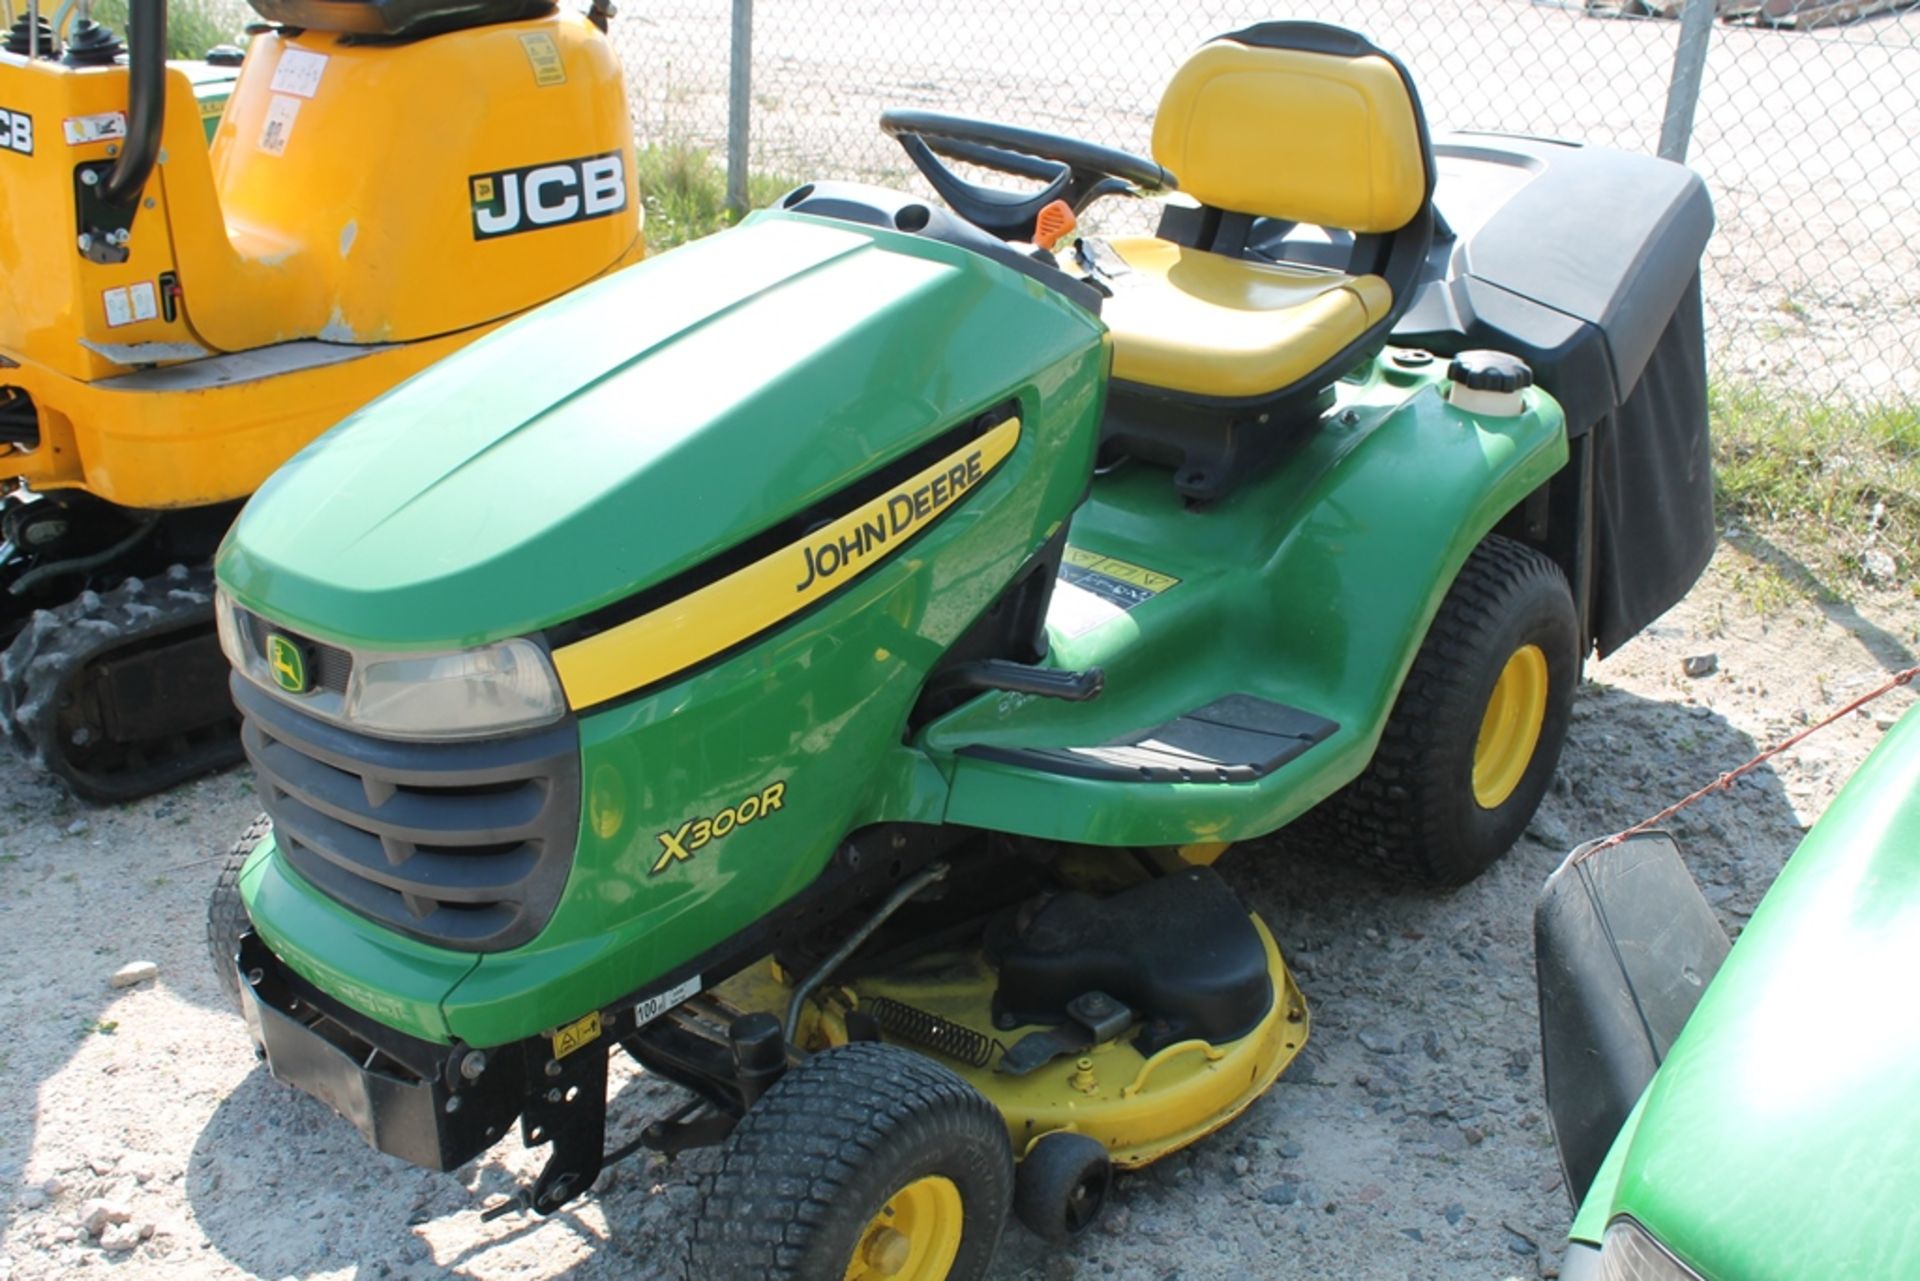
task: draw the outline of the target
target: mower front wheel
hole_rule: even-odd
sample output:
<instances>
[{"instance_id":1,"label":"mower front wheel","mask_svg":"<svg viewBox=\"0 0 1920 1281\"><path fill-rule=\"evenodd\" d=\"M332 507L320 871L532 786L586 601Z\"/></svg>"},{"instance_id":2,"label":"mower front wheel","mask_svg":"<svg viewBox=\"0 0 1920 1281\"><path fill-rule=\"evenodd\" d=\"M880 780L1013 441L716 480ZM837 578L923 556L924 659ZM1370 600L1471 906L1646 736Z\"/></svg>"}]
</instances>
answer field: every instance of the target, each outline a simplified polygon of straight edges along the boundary
<instances>
[{"instance_id":1,"label":"mower front wheel","mask_svg":"<svg viewBox=\"0 0 1920 1281\"><path fill-rule=\"evenodd\" d=\"M1566 734L1580 663L1577 620L1571 593L1559 568L1542 553L1503 536L1490 535L1473 551L1446 595L1420 647L1366 772L1321 806L1319 831L1360 859L1431 884L1465 885L1497 861L1523 833L1550 784Z\"/></svg>"},{"instance_id":2,"label":"mower front wheel","mask_svg":"<svg viewBox=\"0 0 1920 1281\"><path fill-rule=\"evenodd\" d=\"M1042 1135L1023 1158L1016 1173L1014 1211L1021 1222L1042 1239L1057 1245L1067 1243L1091 1227L1103 1210L1112 1183L1112 1164L1106 1148L1091 1137L1068 1131L1056 1131Z\"/></svg>"},{"instance_id":3,"label":"mower front wheel","mask_svg":"<svg viewBox=\"0 0 1920 1281\"><path fill-rule=\"evenodd\" d=\"M207 919L207 943L216 978L229 1003L236 1012L241 1011L240 982L235 959L241 937L251 926L238 885L239 873L255 848L272 830L271 820L263 812L254 819L226 853L217 879L209 895Z\"/></svg>"},{"instance_id":4,"label":"mower front wheel","mask_svg":"<svg viewBox=\"0 0 1920 1281\"><path fill-rule=\"evenodd\" d=\"M868 1041L823 1051L790 1069L744 1117L729 1139L693 1229L689 1275L719 1281L844 1279L848 1281L973 1281L985 1275L1007 1220L1014 1176L1011 1148L1001 1116L981 1094L947 1069L911 1051Z\"/></svg>"}]
</instances>

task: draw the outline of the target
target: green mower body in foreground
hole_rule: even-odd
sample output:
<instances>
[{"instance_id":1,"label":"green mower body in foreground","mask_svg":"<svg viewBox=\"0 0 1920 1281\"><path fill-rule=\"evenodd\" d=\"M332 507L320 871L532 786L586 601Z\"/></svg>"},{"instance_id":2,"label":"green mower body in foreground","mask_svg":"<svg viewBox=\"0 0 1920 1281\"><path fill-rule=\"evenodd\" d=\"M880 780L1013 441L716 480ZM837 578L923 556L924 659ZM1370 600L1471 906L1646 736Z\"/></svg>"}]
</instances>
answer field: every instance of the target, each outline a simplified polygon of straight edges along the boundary
<instances>
[{"instance_id":1,"label":"green mower body in foreground","mask_svg":"<svg viewBox=\"0 0 1920 1281\"><path fill-rule=\"evenodd\" d=\"M1442 361L1414 374L1377 370L1341 390L1354 421L1315 436L1297 461L1208 512L1189 511L1160 475L1142 467L1101 481L1076 517L1096 443L1105 344L1092 318L955 249L902 235L770 212L734 232L584 291L531 325L485 341L484 360L432 370L385 412L321 444L273 480L220 561L233 600L305 636L347 649L400 651L542 634L639 581L662 582L792 516L907 444L919 415L960 422L1012 401L1021 439L949 521L792 624L771 647L716 654L666 695L618 696L577 709L584 819L567 893L536 941L476 958L366 936L365 923L272 858L257 859L248 887L254 921L273 950L348 991L385 974L382 1015L416 1036L486 1045L523 1038L613 1000L748 925L819 876L845 832L876 823L958 824L1109 847L1242 840L1274 830L1358 774L1446 584L1492 524L1566 461L1561 414L1544 395L1514 419L1476 421L1446 404ZM1086 703L990 694L900 737L930 667L1004 588L1007 559L1034 552L1071 519L1068 566L1116 561L1155 575L1129 610L1088 571L1072 607L1102 620L1078 635L1051 635L1057 665L1105 670L1107 690ZM968 749L1107 742L1235 693L1313 709L1342 727L1289 768L1245 784L1113 781L1036 773ZM723 378L702 385L684 427L630 436L607 409L641 402L654 380L696 382L703 362L805 328L805 352L763 384ZM784 406L816 401L824 387L864 384L855 431L779 439ZM680 858L662 837L783 782L779 806ZM753 280L749 299L711 319L714 259ZM623 319L642 313L672 336L636 361L608 368L607 353L639 346ZM950 342L971 354L951 371L912 356ZM726 769L692 769L719 737L728 744ZM555 561L542 551L561 538L598 552ZM1011 368L1029 375L1015 384L952 377ZM1380 513L1363 536L1343 527L1357 510ZM838 708L832 739L816 734L815 717ZM919 565L942 566L933 591Z\"/></svg>"},{"instance_id":2,"label":"green mower body in foreground","mask_svg":"<svg viewBox=\"0 0 1920 1281\"><path fill-rule=\"evenodd\" d=\"M1920 1272L1920 1245L1912 1231L1920 1170L1914 1108L1917 1038L1913 1021L1889 1009L1874 976L1901 973L1915 957L1920 899L1920 717L1908 714L1889 732L1803 840L1732 947L1665 836L1601 851L1551 881L1541 908L1542 1023L1556 1132L1578 1208L1563 1276L1591 1281L1620 1274L1665 1281L1839 1277L1890 1281ZM1649 1013L1638 1036L1611 1012L1636 1006ZM1588 903L1597 903L1613 930L1593 930Z\"/></svg>"},{"instance_id":3,"label":"green mower body in foreground","mask_svg":"<svg viewBox=\"0 0 1920 1281\"><path fill-rule=\"evenodd\" d=\"M1324 843L1431 880L1468 880L1517 838L1550 781L1582 655L1615 645L1679 597L1711 551L1697 264L1711 218L1698 179L1662 162L1509 138L1430 142L1404 67L1349 32L1281 22L1222 37L1189 59L1161 107L1178 140L1272 116L1262 137L1281 146L1302 93L1320 100L1346 149L1260 169L1165 143L1197 205L1170 207L1161 237L1069 245L1061 215L1110 192L1165 193L1176 181L1158 162L1029 131L905 112L884 121L955 212L877 188L809 183L742 226L586 288L412 380L309 447L256 494L219 555L219 623L268 815L232 858L209 913L212 949L274 1074L329 1102L383 1151L453 1169L518 1126L551 1157L518 1204L550 1214L627 1151L727 1145L693 1244L696 1276L979 1277L1009 1211L1054 1241L1091 1223L1113 1170L1140 1167L1225 1125L1268 1087L1306 1041L1308 1012L1271 933L1209 866L1224 848L1306 817ZM606 1068L614 1045L693 1094L693 1104L608 1152ZM942 153L1042 182L1027 199L964 183ZM1582 262L1514 247L1546 226L1545 207L1585 240Z\"/></svg>"},{"instance_id":4,"label":"green mower body in foreground","mask_svg":"<svg viewBox=\"0 0 1920 1281\"><path fill-rule=\"evenodd\" d=\"M567 887L536 939L482 956L408 947L402 966L370 954L349 970L366 925L276 860L263 859L249 897L268 945L343 984L380 980L401 1003L387 1017L413 1035L488 1045L517 1040L606 1004L731 936L818 877L845 832L882 822L940 823L946 804L945 763L900 738L927 669L1004 586L1004 557L1024 558L1070 516L1092 460L1104 353L1097 324L1062 299L1033 295L961 251L784 215L764 215L732 235L684 247L647 274L623 273L580 294L564 312L486 340L488 360L432 370L394 412L325 444L272 480L257 523L232 541L221 563L234 600L310 637L350 649L442 648L545 633L630 594L632 583L666 583L842 490L881 460L910 453L932 420L965 423L1012 400L1020 442L949 520L794 621L769 645L719 648L662 689L626 691L577 706L579 842ZM860 387L842 431L782 430L794 409ZM704 846L679 831L779 786L780 794ZM685 403L650 405L648 433L632 433L626 418L658 385L684 388ZM793 357L730 374L738 356L790 343ZM925 358L952 341L980 355L955 369ZM349 524L325 496L356 492ZM819 735L815 717L832 708L835 733ZM937 591L914 567L941 564ZM994 375L1012 367L1033 375L1011 385ZM556 557L558 545L593 549Z\"/></svg>"}]
</instances>

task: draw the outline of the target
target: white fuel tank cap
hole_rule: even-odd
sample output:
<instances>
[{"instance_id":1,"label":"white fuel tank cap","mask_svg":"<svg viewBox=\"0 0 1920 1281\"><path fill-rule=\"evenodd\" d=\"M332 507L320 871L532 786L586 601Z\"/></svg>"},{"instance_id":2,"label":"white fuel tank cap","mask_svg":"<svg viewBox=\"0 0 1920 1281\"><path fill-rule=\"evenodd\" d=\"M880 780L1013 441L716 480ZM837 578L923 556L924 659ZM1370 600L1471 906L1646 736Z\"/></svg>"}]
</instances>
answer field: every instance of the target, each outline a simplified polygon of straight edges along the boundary
<instances>
[{"instance_id":1,"label":"white fuel tank cap","mask_svg":"<svg viewBox=\"0 0 1920 1281\"><path fill-rule=\"evenodd\" d=\"M1494 417L1514 417L1524 412L1524 399L1521 393L1533 384L1532 370L1522 359L1507 353L1487 350L1461 352L1451 362L1448 372L1450 383L1448 398L1453 405L1465 412Z\"/></svg>"}]
</instances>

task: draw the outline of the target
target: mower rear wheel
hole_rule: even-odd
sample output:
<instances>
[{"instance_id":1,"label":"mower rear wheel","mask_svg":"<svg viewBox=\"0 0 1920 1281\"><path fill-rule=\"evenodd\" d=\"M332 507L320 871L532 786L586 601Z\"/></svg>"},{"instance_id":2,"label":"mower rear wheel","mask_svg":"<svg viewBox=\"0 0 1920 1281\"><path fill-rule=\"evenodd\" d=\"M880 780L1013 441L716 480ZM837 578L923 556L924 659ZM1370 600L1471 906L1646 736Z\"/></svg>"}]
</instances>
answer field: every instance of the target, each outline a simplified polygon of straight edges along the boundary
<instances>
[{"instance_id":1,"label":"mower rear wheel","mask_svg":"<svg viewBox=\"0 0 1920 1281\"><path fill-rule=\"evenodd\" d=\"M1021 1161L1015 1175L1014 1214L1030 1230L1047 1242L1063 1245L1090 1228L1102 1212L1112 1183L1112 1164L1105 1146L1088 1136L1068 1131L1056 1131L1042 1135Z\"/></svg>"},{"instance_id":2,"label":"mower rear wheel","mask_svg":"<svg viewBox=\"0 0 1920 1281\"><path fill-rule=\"evenodd\" d=\"M1357 857L1430 884L1465 885L1497 861L1519 838L1545 794L1564 743L1580 662L1575 608L1564 577L1554 563L1532 547L1492 534L1474 550L1446 595L1406 678L1372 760L1364 773L1323 805L1310 826Z\"/></svg>"},{"instance_id":3,"label":"mower rear wheel","mask_svg":"<svg viewBox=\"0 0 1920 1281\"><path fill-rule=\"evenodd\" d=\"M693 1227L689 1275L721 1281L775 1278L859 1281L970 1281L984 1276L1006 1224L1014 1176L1011 1149L1002 1117L980 1093L947 1069L909 1050L868 1041L826 1050L789 1069L744 1117L729 1139Z\"/></svg>"},{"instance_id":4,"label":"mower rear wheel","mask_svg":"<svg viewBox=\"0 0 1920 1281\"><path fill-rule=\"evenodd\" d=\"M242 936L251 925L237 882L242 868L253 851L272 830L271 820L263 812L254 819L226 853L217 879L209 895L207 918L207 943L216 978L228 1000L237 1013L241 1010L240 982L234 959Z\"/></svg>"}]
</instances>

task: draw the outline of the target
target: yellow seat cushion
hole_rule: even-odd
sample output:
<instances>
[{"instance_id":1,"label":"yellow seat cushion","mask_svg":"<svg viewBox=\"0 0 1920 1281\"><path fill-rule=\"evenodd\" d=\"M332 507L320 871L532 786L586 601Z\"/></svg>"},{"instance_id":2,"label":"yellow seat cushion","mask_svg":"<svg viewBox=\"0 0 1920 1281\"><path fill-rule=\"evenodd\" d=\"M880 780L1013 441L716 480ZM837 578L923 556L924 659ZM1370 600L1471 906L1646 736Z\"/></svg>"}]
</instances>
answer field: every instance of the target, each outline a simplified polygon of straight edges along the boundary
<instances>
[{"instance_id":1,"label":"yellow seat cushion","mask_svg":"<svg viewBox=\"0 0 1920 1281\"><path fill-rule=\"evenodd\" d=\"M1113 279L1114 295L1103 304L1102 316L1114 338L1114 378L1197 395L1241 400L1275 393L1309 375L1389 313L1392 293L1381 277L1252 262L1145 237L1112 240L1109 245L1130 268Z\"/></svg>"},{"instance_id":2,"label":"yellow seat cushion","mask_svg":"<svg viewBox=\"0 0 1920 1281\"><path fill-rule=\"evenodd\" d=\"M1227 39L1204 45L1175 73L1156 112L1152 141L1154 160L1178 176L1181 189L1204 204L1234 211L1372 234L1396 231L1414 218L1427 200L1427 158L1412 92L1399 70L1384 56L1348 57L1296 49L1251 47Z\"/></svg>"}]
</instances>

